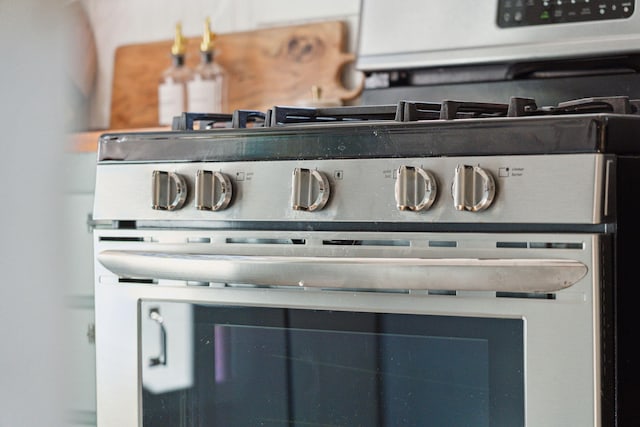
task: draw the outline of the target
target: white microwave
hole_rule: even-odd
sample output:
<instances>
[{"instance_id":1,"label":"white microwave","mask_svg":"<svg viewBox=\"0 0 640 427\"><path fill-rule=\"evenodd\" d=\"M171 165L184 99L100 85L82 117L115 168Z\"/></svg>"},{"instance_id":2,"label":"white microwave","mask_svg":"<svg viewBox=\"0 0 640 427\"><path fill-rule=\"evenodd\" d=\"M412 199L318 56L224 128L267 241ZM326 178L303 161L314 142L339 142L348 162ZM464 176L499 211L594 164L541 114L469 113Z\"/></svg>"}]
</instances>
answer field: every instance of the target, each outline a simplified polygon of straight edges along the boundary
<instances>
[{"instance_id":1,"label":"white microwave","mask_svg":"<svg viewBox=\"0 0 640 427\"><path fill-rule=\"evenodd\" d=\"M635 10L635 0L439 0L405 0L401 2L388 2L363 0L361 4L357 68L364 71L399 70L450 66L537 61L558 58L580 58L632 53L640 50L640 17Z\"/></svg>"}]
</instances>

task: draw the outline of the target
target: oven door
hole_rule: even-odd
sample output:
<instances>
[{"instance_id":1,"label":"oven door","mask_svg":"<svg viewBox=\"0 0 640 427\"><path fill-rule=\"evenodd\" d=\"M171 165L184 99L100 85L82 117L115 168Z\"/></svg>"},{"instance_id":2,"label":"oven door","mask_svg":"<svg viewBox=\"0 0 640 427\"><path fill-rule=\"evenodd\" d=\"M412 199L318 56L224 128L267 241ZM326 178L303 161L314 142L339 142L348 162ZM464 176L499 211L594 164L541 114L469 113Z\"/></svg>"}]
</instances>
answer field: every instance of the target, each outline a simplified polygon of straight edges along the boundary
<instances>
[{"instance_id":1,"label":"oven door","mask_svg":"<svg viewBox=\"0 0 640 427\"><path fill-rule=\"evenodd\" d=\"M99 425L191 426L274 425L471 425L475 426L562 425L600 425L601 372L598 304L601 282L598 265L601 239L599 235L371 233L290 232L98 230L96 236L96 329Z\"/></svg>"}]
</instances>

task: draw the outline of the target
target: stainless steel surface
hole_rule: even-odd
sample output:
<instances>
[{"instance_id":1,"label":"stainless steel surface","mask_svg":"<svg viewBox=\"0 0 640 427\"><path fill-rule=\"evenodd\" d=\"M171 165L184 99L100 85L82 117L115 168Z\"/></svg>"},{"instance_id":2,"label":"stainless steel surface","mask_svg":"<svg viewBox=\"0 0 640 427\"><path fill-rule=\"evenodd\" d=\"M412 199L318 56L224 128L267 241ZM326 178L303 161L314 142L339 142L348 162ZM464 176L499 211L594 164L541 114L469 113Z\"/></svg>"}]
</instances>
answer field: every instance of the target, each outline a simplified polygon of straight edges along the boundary
<instances>
[{"instance_id":1,"label":"stainless steel surface","mask_svg":"<svg viewBox=\"0 0 640 427\"><path fill-rule=\"evenodd\" d=\"M96 266L97 366L99 426L141 425L141 407L139 399L141 388L140 360L147 360L140 353L140 322L150 321L145 316L149 307L176 302L194 302L227 305L300 308L393 313L409 313L431 315L525 319L525 394L526 398L525 425L534 426L599 425L600 364L597 357L599 342L599 301L601 277L598 261L601 257L599 235L563 234L354 233L322 233L304 232L285 236L308 240L310 249L321 247L320 242L341 236L371 242L371 246L333 246L334 256L345 250L379 256L386 254L446 254L451 257L514 258L572 259L587 266L587 274L574 285L555 293L555 299L535 299L504 297L485 292L459 292L455 295L434 295L424 291L400 293L318 290L300 287L271 289L258 287L188 286L186 282L158 280L157 284L125 283L98 262ZM253 251L266 247L275 247L284 252L291 250L291 246L276 244L275 239L282 233L270 232L252 232L253 236L269 244L248 243L249 231L151 230L96 230L95 239L97 253L112 250L132 250L149 251L180 242L208 238L211 242L228 241L248 241L237 245ZM514 244L528 242L528 249L499 247L498 242ZM409 246L379 246L381 241L409 241ZM429 242L456 241L456 247L431 247ZM207 244L191 243L194 252ZM190 347L179 342L178 348ZM186 336L187 332L170 335ZM189 379L189 371L182 375Z\"/></svg>"},{"instance_id":2,"label":"stainless steel surface","mask_svg":"<svg viewBox=\"0 0 640 427\"><path fill-rule=\"evenodd\" d=\"M370 222L374 217L376 221L401 222L420 221L438 223L507 223L599 224L605 219L601 188L604 178L606 156L598 154L543 156L508 156L322 160L254 162L124 164L100 163L97 168L94 220L181 221L209 221L213 219L232 221L317 221ZM495 200L488 209L478 212L458 211L454 209L452 197L443 191L428 211L399 211L395 197L396 171L402 166L420 167L431 172L442 188L452 188L456 167L461 164L478 166L495 177L497 190ZM180 210L166 211L152 210L148 180L154 169L178 173L185 178L187 186L193 187L197 170L219 170L233 178L235 200L227 209L213 213L196 209L190 198ZM324 208L313 212L292 210L292 172L296 167L324 173L332 189L331 197Z\"/></svg>"},{"instance_id":3,"label":"stainless steel surface","mask_svg":"<svg viewBox=\"0 0 640 427\"><path fill-rule=\"evenodd\" d=\"M185 180L181 175L173 172L154 170L152 174L152 202L151 207L155 210L176 210L181 208L186 200L187 194L187 188Z\"/></svg>"},{"instance_id":4,"label":"stainless steel surface","mask_svg":"<svg viewBox=\"0 0 640 427\"><path fill-rule=\"evenodd\" d=\"M196 209L201 210L217 211L226 209L231 201L233 196L233 187L228 176L220 172L203 170L198 170L196 174L196 180L195 184L196 190L196 199L195 201Z\"/></svg>"},{"instance_id":5,"label":"stainless steel surface","mask_svg":"<svg viewBox=\"0 0 640 427\"><path fill-rule=\"evenodd\" d=\"M454 201L454 208L459 211L468 211L475 212L482 211L489 208L494 199L496 188L493 176L488 172L478 166L458 165L455 170L455 174L452 186L452 193Z\"/></svg>"},{"instance_id":6,"label":"stainless steel surface","mask_svg":"<svg viewBox=\"0 0 640 427\"><path fill-rule=\"evenodd\" d=\"M418 167L407 166L403 165L398 170L395 188L395 196L398 209L402 211L416 211L427 210L431 207L437 196L437 182L434 176L430 172Z\"/></svg>"},{"instance_id":7,"label":"stainless steel surface","mask_svg":"<svg viewBox=\"0 0 640 427\"><path fill-rule=\"evenodd\" d=\"M407 0L400 3L363 0L361 8L358 55L356 67L361 70L385 70L503 62L532 61L553 58L582 57L637 52L640 45L640 15L637 11L628 19L530 26L515 28L500 28L496 22L499 1L459 0L455 1L443 0ZM393 35L381 30L382 23L387 22L389 16L393 16L394 21L403 23L394 28Z\"/></svg>"},{"instance_id":8,"label":"stainless steel surface","mask_svg":"<svg viewBox=\"0 0 640 427\"><path fill-rule=\"evenodd\" d=\"M317 288L399 290L432 290L534 292L552 293L573 285L587 273L587 267L578 261L545 259L465 259L439 258L435 259L407 258L302 257L298 256L250 256L130 251L111 251L102 251L97 258L108 270L123 277L168 279L172 280L281 286L295 286Z\"/></svg>"},{"instance_id":9,"label":"stainless steel surface","mask_svg":"<svg viewBox=\"0 0 640 427\"><path fill-rule=\"evenodd\" d=\"M97 166L95 221L111 221L114 228L94 228L98 375L98 414L103 425L139 425L142 421L142 392L161 393L190 389L199 373L194 361L195 325L203 314L194 304L440 316L519 319L518 360L518 372L522 372L523 425L598 425L601 421L601 392L608 386L601 354L610 337L601 338L603 307L599 299L609 291L609 265L603 263L610 255L612 217L607 217L617 200L608 187L617 157L590 146L561 152L580 152L584 154L524 155L533 151L509 151L510 135L529 134L535 149L540 138L549 146L572 139L554 137L576 127L583 131L580 141L595 143L611 123L626 121L616 115L584 116L577 121L567 113L543 139L536 130L543 126L537 117L444 120L429 128L404 123L394 129L407 133L416 156L410 156L382 134L377 140L376 126L349 127L354 139L366 127L366 154L355 156L337 142L352 135L327 133L324 126L294 127L281 134L302 143L294 133L304 128L323 132L328 153L295 157L298 146L281 145L292 152L252 159L240 156L224 162L211 154L200 161L181 146L184 156L157 163L157 156L134 162L126 158L101 159ZM445 133L458 145L494 147L493 133L479 133L474 130L502 128L501 147L514 155L497 155L476 149L476 156L463 156L447 151L430 151ZM200 138L200 149L217 138L196 133L165 139L162 149L171 149L172 142ZM452 102L440 111L458 114L459 104ZM271 130L252 140L257 143L280 132ZM415 114L429 116L433 111L416 107ZM160 177L150 193L148 177ZM234 140L222 132L216 137L231 144ZM476 114L472 104L463 114Z\"/></svg>"},{"instance_id":10,"label":"stainless steel surface","mask_svg":"<svg viewBox=\"0 0 640 427\"><path fill-rule=\"evenodd\" d=\"M299 211L307 211L311 212L323 209L329 199L330 193L330 185L325 174L314 169L314 170L303 168L295 168L292 177L292 209Z\"/></svg>"}]
</instances>

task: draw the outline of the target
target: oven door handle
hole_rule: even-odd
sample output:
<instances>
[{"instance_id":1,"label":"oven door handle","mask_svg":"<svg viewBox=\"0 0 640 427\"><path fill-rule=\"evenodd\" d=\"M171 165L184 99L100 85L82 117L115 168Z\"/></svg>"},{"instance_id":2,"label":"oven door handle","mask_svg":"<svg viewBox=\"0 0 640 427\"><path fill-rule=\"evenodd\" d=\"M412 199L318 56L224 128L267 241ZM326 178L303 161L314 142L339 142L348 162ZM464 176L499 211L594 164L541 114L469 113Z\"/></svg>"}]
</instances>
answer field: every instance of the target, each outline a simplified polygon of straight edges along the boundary
<instances>
[{"instance_id":1,"label":"oven door handle","mask_svg":"<svg viewBox=\"0 0 640 427\"><path fill-rule=\"evenodd\" d=\"M588 270L586 265L576 260L554 259L487 259L465 258L377 258L353 257L249 256L117 250L105 250L98 254L98 261L113 273L121 277L221 283L348 289L489 291L551 293L571 286L584 277Z\"/></svg>"}]
</instances>

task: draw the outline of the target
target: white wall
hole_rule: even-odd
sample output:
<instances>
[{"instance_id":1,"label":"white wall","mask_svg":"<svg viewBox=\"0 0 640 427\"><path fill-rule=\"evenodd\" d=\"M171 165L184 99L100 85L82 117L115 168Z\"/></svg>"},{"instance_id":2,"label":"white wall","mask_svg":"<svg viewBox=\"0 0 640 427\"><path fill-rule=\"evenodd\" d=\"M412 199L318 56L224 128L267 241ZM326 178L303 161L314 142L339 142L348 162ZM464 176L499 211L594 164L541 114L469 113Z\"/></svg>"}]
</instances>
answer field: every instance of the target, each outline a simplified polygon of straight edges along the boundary
<instances>
[{"instance_id":1,"label":"white wall","mask_svg":"<svg viewBox=\"0 0 640 427\"><path fill-rule=\"evenodd\" d=\"M184 35L195 36L201 34L203 22L208 15L211 19L213 32L222 33L242 31L265 27L296 24L303 22L326 20L346 20L349 24L350 30L349 51L355 51L358 16L361 0L332 0L310 1L279 0L123 0L82 0L88 14L93 28L98 54L98 67L96 84L90 107L89 127L95 129L108 128L114 52L117 47L124 44L146 42L173 38L173 27L177 21L182 22Z\"/></svg>"},{"instance_id":2,"label":"white wall","mask_svg":"<svg viewBox=\"0 0 640 427\"><path fill-rule=\"evenodd\" d=\"M0 426L60 426L62 421L61 395L67 388L60 382L70 373L63 365L62 311L64 286L60 271L64 255L64 236L60 229L60 161L63 143L63 117L61 105L65 95L62 70L65 53L59 18L60 9L54 6L54 0L0 0L0 51L3 55L0 70L0 127L2 131L0 138L0 197L4 205L0 213Z\"/></svg>"}]
</instances>

